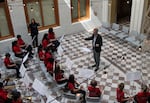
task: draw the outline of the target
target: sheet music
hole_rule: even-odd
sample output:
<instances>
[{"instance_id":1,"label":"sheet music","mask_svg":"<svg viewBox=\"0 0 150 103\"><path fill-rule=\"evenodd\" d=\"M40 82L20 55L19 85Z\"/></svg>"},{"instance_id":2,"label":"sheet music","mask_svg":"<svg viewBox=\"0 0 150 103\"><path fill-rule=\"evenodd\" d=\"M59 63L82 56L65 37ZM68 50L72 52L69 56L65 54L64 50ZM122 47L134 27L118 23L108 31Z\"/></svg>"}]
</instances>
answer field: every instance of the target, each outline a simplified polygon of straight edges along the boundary
<instances>
[{"instance_id":1,"label":"sheet music","mask_svg":"<svg viewBox=\"0 0 150 103\"><path fill-rule=\"evenodd\" d=\"M49 95L48 99L47 99L46 103L61 103L56 100L56 99Z\"/></svg>"},{"instance_id":2,"label":"sheet music","mask_svg":"<svg viewBox=\"0 0 150 103\"><path fill-rule=\"evenodd\" d=\"M24 57L22 63L23 64L28 58L29 53L27 53Z\"/></svg>"},{"instance_id":3,"label":"sheet music","mask_svg":"<svg viewBox=\"0 0 150 103\"><path fill-rule=\"evenodd\" d=\"M36 91L42 95L46 95L46 93L48 89L42 82L37 79L35 79L32 86Z\"/></svg>"},{"instance_id":4,"label":"sheet music","mask_svg":"<svg viewBox=\"0 0 150 103\"><path fill-rule=\"evenodd\" d=\"M27 69L24 67L24 64L21 64L20 70L19 70L22 77L24 76Z\"/></svg>"},{"instance_id":5,"label":"sheet music","mask_svg":"<svg viewBox=\"0 0 150 103\"><path fill-rule=\"evenodd\" d=\"M84 47L80 47L81 51L86 52L90 52L92 51L88 48Z\"/></svg>"},{"instance_id":6,"label":"sheet music","mask_svg":"<svg viewBox=\"0 0 150 103\"><path fill-rule=\"evenodd\" d=\"M126 75L126 79L127 81L140 80L141 78L141 73L138 71L134 72L128 72Z\"/></svg>"}]
</instances>

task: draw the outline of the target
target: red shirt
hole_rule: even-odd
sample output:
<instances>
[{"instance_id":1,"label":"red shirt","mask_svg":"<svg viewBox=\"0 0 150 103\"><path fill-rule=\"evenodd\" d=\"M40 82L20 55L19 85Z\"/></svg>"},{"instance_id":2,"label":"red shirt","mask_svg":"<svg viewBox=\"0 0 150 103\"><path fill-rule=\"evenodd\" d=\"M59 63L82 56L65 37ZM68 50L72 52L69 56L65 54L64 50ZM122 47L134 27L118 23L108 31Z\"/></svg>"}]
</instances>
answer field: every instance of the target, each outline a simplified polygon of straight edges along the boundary
<instances>
[{"instance_id":1,"label":"red shirt","mask_svg":"<svg viewBox=\"0 0 150 103\"><path fill-rule=\"evenodd\" d=\"M124 100L124 92L118 88L116 89L117 95L117 101L121 103L123 103L122 100L123 98Z\"/></svg>"},{"instance_id":2,"label":"red shirt","mask_svg":"<svg viewBox=\"0 0 150 103\"><path fill-rule=\"evenodd\" d=\"M13 46L12 48L14 53L17 54L19 53L17 52L21 52L21 50L19 46Z\"/></svg>"},{"instance_id":3,"label":"red shirt","mask_svg":"<svg viewBox=\"0 0 150 103\"><path fill-rule=\"evenodd\" d=\"M49 57L50 58L52 58L52 54L49 52L47 52L45 53L44 64L47 65Z\"/></svg>"},{"instance_id":4,"label":"red shirt","mask_svg":"<svg viewBox=\"0 0 150 103\"><path fill-rule=\"evenodd\" d=\"M55 75L55 79L57 82L63 78L63 74L61 72L56 74Z\"/></svg>"},{"instance_id":5,"label":"red shirt","mask_svg":"<svg viewBox=\"0 0 150 103\"><path fill-rule=\"evenodd\" d=\"M89 96L92 97L100 97L101 93L100 89L98 88L94 88L96 87L89 86L88 88L89 92Z\"/></svg>"},{"instance_id":6,"label":"red shirt","mask_svg":"<svg viewBox=\"0 0 150 103\"><path fill-rule=\"evenodd\" d=\"M75 86L74 83L70 83L69 81L68 85L68 89L72 91L74 88L75 90Z\"/></svg>"},{"instance_id":7,"label":"red shirt","mask_svg":"<svg viewBox=\"0 0 150 103\"><path fill-rule=\"evenodd\" d=\"M7 68L9 64L10 66L12 64L9 57L7 57L4 59L4 63Z\"/></svg>"},{"instance_id":8,"label":"red shirt","mask_svg":"<svg viewBox=\"0 0 150 103\"><path fill-rule=\"evenodd\" d=\"M16 101L12 101L12 103L22 103L22 100L18 100Z\"/></svg>"},{"instance_id":9,"label":"red shirt","mask_svg":"<svg viewBox=\"0 0 150 103\"><path fill-rule=\"evenodd\" d=\"M49 43L49 41L45 39L42 41L42 45L44 49L46 48Z\"/></svg>"},{"instance_id":10,"label":"red shirt","mask_svg":"<svg viewBox=\"0 0 150 103\"><path fill-rule=\"evenodd\" d=\"M50 40L51 39L55 39L55 33L53 32L48 34L48 39Z\"/></svg>"},{"instance_id":11,"label":"red shirt","mask_svg":"<svg viewBox=\"0 0 150 103\"><path fill-rule=\"evenodd\" d=\"M47 67L47 71L53 72L53 63L49 62L48 62L46 66Z\"/></svg>"},{"instance_id":12,"label":"red shirt","mask_svg":"<svg viewBox=\"0 0 150 103\"><path fill-rule=\"evenodd\" d=\"M17 43L20 47L20 45L24 45L25 43L20 37L17 41Z\"/></svg>"},{"instance_id":13,"label":"red shirt","mask_svg":"<svg viewBox=\"0 0 150 103\"><path fill-rule=\"evenodd\" d=\"M137 95L137 99L138 103L147 103L147 100L150 95L150 93L148 92L139 92Z\"/></svg>"},{"instance_id":14,"label":"red shirt","mask_svg":"<svg viewBox=\"0 0 150 103\"><path fill-rule=\"evenodd\" d=\"M7 92L5 91L6 90L0 89L0 98L3 98L1 99L6 100L7 98Z\"/></svg>"},{"instance_id":15,"label":"red shirt","mask_svg":"<svg viewBox=\"0 0 150 103\"><path fill-rule=\"evenodd\" d=\"M44 53L41 49L38 53L40 60L44 60Z\"/></svg>"}]
</instances>

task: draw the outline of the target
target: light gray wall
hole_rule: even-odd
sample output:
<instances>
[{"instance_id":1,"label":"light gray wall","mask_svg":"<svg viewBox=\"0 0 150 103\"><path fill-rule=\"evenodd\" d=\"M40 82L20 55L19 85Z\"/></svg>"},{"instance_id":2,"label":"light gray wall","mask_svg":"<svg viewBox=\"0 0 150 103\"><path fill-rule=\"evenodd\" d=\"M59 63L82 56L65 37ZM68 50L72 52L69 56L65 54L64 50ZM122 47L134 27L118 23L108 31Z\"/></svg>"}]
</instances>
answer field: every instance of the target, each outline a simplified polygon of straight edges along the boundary
<instances>
[{"instance_id":1,"label":"light gray wall","mask_svg":"<svg viewBox=\"0 0 150 103\"><path fill-rule=\"evenodd\" d=\"M71 21L70 0L58 0L59 8L59 14L60 26L54 28L54 32L55 32L57 37L58 37L65 34L70 34L72 33L81 31L86 30L90 30L101 25L102 13L102 6L101 2L98 2L98 0L90 0L93 1L90 10L90 19L81 22L73 23ZM28 33L27 28L26 20L25 15L24 8L22 0L17 0L11 1L13 0L8 0L8 4L11 5L12 5L12 12L10 12L11 19L13 26L13 28L15 36L18 34L20 34L25 42L27 43L31 41L31 38ZM16 38L11 38L13 39L9 39L0 41L0 52L6 52L6 51L8 48L8 46L11 50L11 42ZM39 42L41 42L43 35L43 34L47 32L48 31L47 29L45 30L39 31ZM94 12L98 13L96 14L98 15L94 15L93 11ZM98 3L100 4L97 4Z\"/></svg>"}]
</instances>

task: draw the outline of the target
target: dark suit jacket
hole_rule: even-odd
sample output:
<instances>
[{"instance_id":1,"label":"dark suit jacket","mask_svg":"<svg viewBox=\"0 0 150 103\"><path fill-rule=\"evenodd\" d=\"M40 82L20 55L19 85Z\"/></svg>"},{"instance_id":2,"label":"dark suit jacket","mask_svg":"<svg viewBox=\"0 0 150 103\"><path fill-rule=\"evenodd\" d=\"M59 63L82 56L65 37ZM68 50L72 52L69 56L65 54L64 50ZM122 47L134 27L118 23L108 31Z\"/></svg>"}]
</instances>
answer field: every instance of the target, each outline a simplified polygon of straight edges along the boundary
<instances>
[{"instance_id":1,"label":"dark suit jacket","mask_svg":"<svg viewBox=\"0 0 150 103\"><path fill-rule=\"evenodd\" d=\"M93 50L97 51L95 52L100 52L101 50L101 46L103 45L102 40L101 34L100 36L98 33L95 43L95 47L94 45ZM85 38L85 40L92 40L92 42L93 44L94 36L93 34L91 37Z\"/></svg>"}]
</instances>

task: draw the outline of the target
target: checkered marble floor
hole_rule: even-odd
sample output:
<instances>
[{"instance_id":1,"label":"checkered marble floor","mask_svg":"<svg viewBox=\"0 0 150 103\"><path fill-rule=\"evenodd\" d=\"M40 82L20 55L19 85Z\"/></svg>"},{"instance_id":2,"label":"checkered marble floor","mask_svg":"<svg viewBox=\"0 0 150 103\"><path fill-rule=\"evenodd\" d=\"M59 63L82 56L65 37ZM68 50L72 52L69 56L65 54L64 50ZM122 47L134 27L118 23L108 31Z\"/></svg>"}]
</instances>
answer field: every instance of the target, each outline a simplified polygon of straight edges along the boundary
<instances>
[{"instance_id":1,"label":"checkered marble floor","mask_svg":"<svg viewBox=\"0 0 150 103\"><path fill-rule=\"evenodd\" d=\"M128 94L127 94L129 97L129 94L134 95L135 94L139 91L140 91L140 86L139 82L142 80L138 81L134 81L132 82L126 81L126 73L130 71L140 71L142 74L142 79L145 84L146 82L148 86L150 83L149 79L150 79L149 69L150 65L150 53L146 52L144 53L140 51L136 48L125 41L121 40L118 38L109 34L101 34L101 35L103 39L103 45L101 55L101 65L99 70L98 71L91 79L95 79L98 81L98 85L103 86L102 103L114 103L116 100L116 89L118 84L122 82L126 83L125 84L125 90ZM91 33L84 31L82 32L77 33L70 35L66 35L63 40L61 44L62 47L64 51L64 53L62 57L64 59L66 56L70 58L73 62L72 73L77 73L77 69L82 68L86 68L93 65L94 63L93 56L92 58L92 53L85 52L81 50L81 46L82 47L92 48L91 41L86 41L83 39L91 35ZM82 83L88 83L89 85L90 80L87 81L89 82L85 81ZM108 67L104 69L105 66L109 66ZM93 69L94 71L94 68L90 68Z\"/></svg>"}]
</instances>

